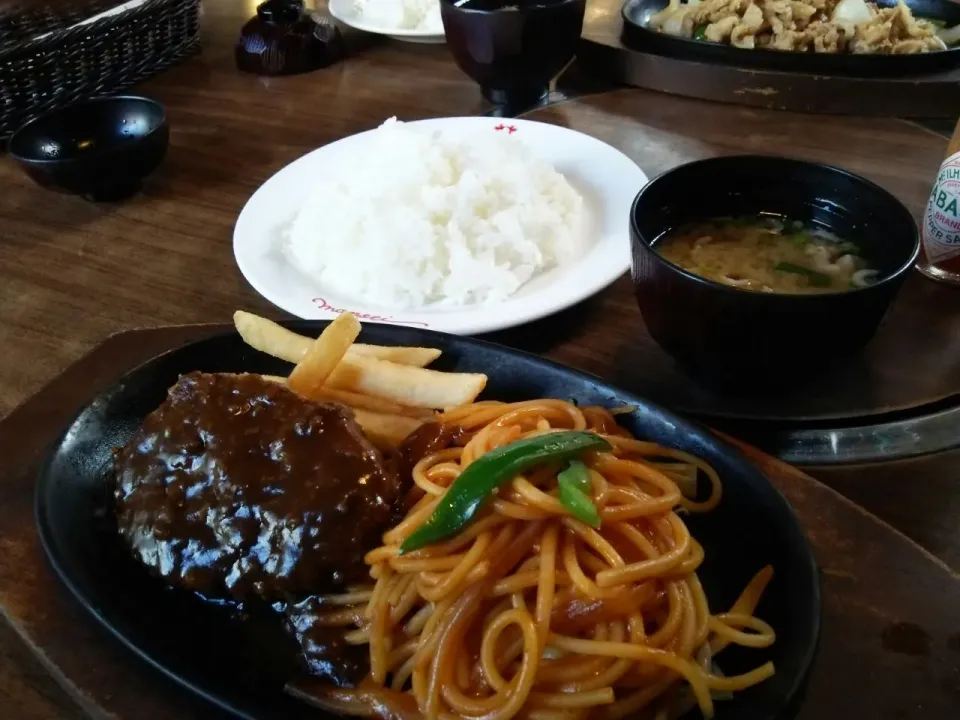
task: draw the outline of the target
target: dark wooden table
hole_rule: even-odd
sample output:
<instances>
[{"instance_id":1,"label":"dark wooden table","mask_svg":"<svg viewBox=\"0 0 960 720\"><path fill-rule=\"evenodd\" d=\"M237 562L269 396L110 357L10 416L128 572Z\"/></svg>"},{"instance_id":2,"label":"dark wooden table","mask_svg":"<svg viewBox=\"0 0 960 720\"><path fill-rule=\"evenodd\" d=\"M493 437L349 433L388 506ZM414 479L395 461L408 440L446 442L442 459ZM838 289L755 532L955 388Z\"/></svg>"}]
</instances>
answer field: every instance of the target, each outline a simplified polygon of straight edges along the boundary
<instances>
[{"instance_id":1,"label":"dark wooden table","mask_svg":"<svg viewBox=\"0 0 960 720\"><path fill-rule=\"evenodd\" d=\"M95 205L35 188L7 158L0 159L0 344L0 416L4 416L111 334L136 328L173 324L226 321L237 307L279 318L281 314L250 290L234 265L231 248L233 222L249 195L274 172L308 150L378 124L394 114L402 119L483 113L489 109L474 85L455 68L445 48L350 39L357 52L345 63L308 75L275 80L237 74L232 59L233 40L256 3L233 0L207 0L204 5L204 52L138 88L166 104L172 129L169 158L139 197L119 205ZM551 106L528 116L594 134L634 157L649 174L698 157L733 151L777 151L838 164L866 174L898 195L916 213L920 212L947 139L918 125L894 119L827 118L717 105L638 90L617 90ZM852 500L857 513L872 513L923 547L957 583L946 586L960 604L960 556L958 451L903 462L817 470L812 473ZM545 354L559 361L609 377L633 389L672 370L645 365L657 351L645 331L625 279L596 298L563 315L532 326L498 334L495 339ZM15 628L0 621L0 717L44 720L85 716L18 639ZM942 691L960 704L960 653L956 654L955 674L935 679ZM957 301L951 291L933 286L930 308ZM939 360L946 370L956 366L956 352L945 352ZM897 718L930 718L920 707ZM0 537L3 553L16 551ZM0 435L10 427L0 421Z\"/></svg>"}]
</instances>

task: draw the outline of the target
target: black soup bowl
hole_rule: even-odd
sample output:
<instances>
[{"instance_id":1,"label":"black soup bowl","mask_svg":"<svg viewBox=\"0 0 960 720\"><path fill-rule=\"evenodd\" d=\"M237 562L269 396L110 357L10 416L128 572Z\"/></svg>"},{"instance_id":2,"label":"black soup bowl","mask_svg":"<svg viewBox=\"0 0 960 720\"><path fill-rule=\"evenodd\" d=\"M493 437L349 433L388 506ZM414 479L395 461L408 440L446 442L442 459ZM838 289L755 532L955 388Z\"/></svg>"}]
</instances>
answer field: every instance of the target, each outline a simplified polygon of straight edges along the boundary
<instances>
[{"instance_id":1,"label":"black soup bowl","mask_svg":"<svg viewBox=\"0 0 960 720\"><path fill-rule=\"evenodd\" d=\"M441 15L448 44L460 69L479 84L483 95L492 102L503 105L520 106L536 102L548 93L549 83L573 58L582 30L586 0L440 0Z\"/></svg>"},{"instance_id":2,"label":"black soup bowl","mask_svg":"<svg viewBox=\"0 0 960 720\"><path fill-rule=\"evenodd\" d=\"M143 179L157 168L165 156L169 142L169 129L164 110L160 104L145 97L131 96L113 96L94 99L67 106L36 118L16 131L9 141L9 153L35 182L44 187L77 194L94 201L121 200L134 194L140 187Z\"/></svg>"},{"instance_id":3,"label":"black soup bowl","mask_svg":"<svg viewBox=\"0 0 960 720\"><path fill-rule=\"evenodd\" d=\"M911 269L919 251L919 231L909 211L889 193L872 182L835 167L773 156L726 156L686 164L658 176L638 193L631 210L632 274L637 301L651 336L693 377L722 389L741 391L795 388L837 360L860 351L871 339ZM877 281L863 288L824 294L786 294L748 291L704 279L660 257L655 244L674 228L698 221L721 217L749 216L768 212L828 228L842 239L856 242L867 261L878 270Z\"/></svg>"}]
</instances>

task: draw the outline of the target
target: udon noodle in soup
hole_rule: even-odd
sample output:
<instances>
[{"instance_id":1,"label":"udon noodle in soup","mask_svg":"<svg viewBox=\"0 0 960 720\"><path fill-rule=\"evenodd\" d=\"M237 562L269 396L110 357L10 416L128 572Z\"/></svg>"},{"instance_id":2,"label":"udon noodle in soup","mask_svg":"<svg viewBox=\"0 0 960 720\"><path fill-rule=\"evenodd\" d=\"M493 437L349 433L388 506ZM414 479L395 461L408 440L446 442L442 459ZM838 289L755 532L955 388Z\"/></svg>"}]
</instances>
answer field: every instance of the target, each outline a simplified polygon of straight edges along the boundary
<instances>
[{"instance_id":1,"label":"udon noodle in soup","mask_svg":"<svg viewBox=\"0 0 960 720\"><path fill-rule=\"evenodd\" d=\"M656 242L655 249L663 258L700 277L746 290L790 294L835 292L865 287L875 280L877 273L862 256L857 244L843 240L821 227L761 214L761 216L711 219L679 227Z\"/></svg>"}]
</instances>

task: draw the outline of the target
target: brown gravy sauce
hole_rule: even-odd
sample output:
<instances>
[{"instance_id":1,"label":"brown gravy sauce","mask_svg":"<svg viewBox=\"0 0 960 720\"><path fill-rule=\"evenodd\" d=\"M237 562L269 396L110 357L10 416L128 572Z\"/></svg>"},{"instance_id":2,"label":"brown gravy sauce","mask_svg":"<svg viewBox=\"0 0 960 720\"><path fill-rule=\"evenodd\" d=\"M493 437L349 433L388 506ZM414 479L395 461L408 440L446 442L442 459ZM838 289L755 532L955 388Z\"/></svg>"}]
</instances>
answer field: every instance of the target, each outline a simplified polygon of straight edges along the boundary
<instances>
[{"instance_id":1,"label":"brown gravy sauce","mask_svg":"<svg viewBox=\"0 0 960 720\"><path fill-rule=\"evenodd\" d=\"M355 685L367 672L366 646L348 646L341 628L326 627L318 621L323 610L316 596L369 580L363 554L379 544L381 533L408 507L412 468L425 456L464 441L462 429L429 422L410 436L395 457L385 461L359 428L347 407L303 400L283 386L251 374L211 374L195 372L184 376L171 388L164 403L149 415L129 442L116 452L114 465L116 518L120 537L136 559L168 585L182 588L215 602L270 604L284 614L286 627L299 642L305 672L341 688Z\"/></svg>"}]
</instances>

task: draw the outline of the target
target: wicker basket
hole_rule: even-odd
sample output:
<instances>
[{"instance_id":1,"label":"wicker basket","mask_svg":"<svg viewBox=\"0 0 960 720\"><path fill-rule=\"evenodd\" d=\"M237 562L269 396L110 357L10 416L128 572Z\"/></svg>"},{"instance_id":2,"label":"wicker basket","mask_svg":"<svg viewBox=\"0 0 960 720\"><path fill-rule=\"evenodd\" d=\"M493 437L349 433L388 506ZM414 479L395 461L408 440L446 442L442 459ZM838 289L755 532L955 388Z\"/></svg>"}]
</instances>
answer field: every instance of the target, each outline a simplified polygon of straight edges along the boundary
<instances>
[{"instance_id":1,"label":"wicker basket","mask_svg":"<svg viewBox=\"0 0 960 720\"><path fill-rule=\"evenodd\" d=\"M0 141L7 139L18 127L35 116L81 99L113 93L156 73L198 47L200 0L50 0L42 2L0 2Z\"/></svg>"}]
</instances>

